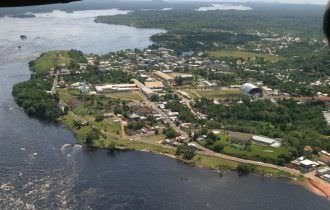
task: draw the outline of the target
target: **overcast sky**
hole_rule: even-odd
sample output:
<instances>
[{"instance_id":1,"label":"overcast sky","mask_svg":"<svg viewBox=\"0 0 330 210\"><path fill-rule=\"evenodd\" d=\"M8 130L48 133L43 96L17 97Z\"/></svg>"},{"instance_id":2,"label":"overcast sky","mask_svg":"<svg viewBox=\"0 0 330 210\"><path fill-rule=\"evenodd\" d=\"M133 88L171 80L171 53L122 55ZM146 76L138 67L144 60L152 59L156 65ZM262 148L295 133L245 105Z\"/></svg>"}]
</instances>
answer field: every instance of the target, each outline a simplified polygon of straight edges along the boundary
<instances>
[{"instance_id":1,"label":"overcast sky","mask_svg":"<svg viewBox=\"0 0 330 210\"><path fill-rule=\"evenodd\" d=\"M275 2L292 3L299 3L316 4L326 4L328 0L193 0L196 1L209 1L226 2L248 2L246 1L255 2ZM178 1L192 1L190 0L175 0ZM174 0L167 0L170 1L176 1Z\"/></svg>"},{"instance_id":2,"label":"overcast sky","mask_svg":"<svg viewBox=\"0 0 330 210\"><path fill-rule=\"evenodd\" d=\"M327 2L327 0L249 0L252 1L257 1L272 2L278 2L293 3L302 3L317 4L326 4ZM229 1L231 0L226 0Z\"/></svg>"}]
</instances>

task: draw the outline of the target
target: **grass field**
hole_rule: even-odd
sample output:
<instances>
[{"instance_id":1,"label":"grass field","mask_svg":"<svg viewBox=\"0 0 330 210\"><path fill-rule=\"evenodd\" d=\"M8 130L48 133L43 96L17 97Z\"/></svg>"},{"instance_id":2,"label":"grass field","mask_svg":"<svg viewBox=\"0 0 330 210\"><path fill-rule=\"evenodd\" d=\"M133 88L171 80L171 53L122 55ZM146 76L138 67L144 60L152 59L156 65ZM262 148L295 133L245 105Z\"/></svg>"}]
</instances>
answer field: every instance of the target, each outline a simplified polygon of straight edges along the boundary
<instances>
[{"instance_id":1,"label":"grass field","mask_svg":"<svg viewBox=\"0 0 330 210\"><path fill-rule=\"evenodd\" d=\"M71 100L77 98L79 94L79 91L77 90L73 90L75 89L70 90L65 88L58 88L57 91L59 95L60 98L66 103Z\"/></svg>"},{"instance_id":2,"label":"grass field","mask_svg":"<svg viewBox=\"0 0 330 210\"><path fill-rule=\"evenodd\" d=\"M143 101L143 99L140 92L136 91L132 91L134 92L120 92L110 93L106 95L112 97L114 98L117 98L125 100L142 101Z\"/></svg>"},{"instance_id":3,"label":"grass field","mask_svg":"<svg viewBox=\"0 0 330 210\"><path fill-rule=\"evenodd\" d=\"M194 99L203 97L210 98L215 98L234 97L240 97L241 95L240 90L238 89L179 89L182 91L187 93L190 97L194 98Z\"/></svg>"},{"instance_id":4,"label":"grass field","mask_svg":"<svg viewBox=\"0 0 330 210\"><path fill-rule=\"evenodd\" d=\"M280 60L284 58L282 58L278 56L272 55L260 54L244 51L212 51L208 52L208 55L213 58L218 58L229 57L238 58L249 59L249 58L253 60L257 58L255 57L260 57L265 59L266 60L271 62L275 62Z\"/></svg>"},{"instance_id":5,"label":"grass field","mask_svg":"<svg viewBox=\"0 0 330 210\"><path fill-rule=\"evenodd\" d=\"M285 147L275 148L268 146L263 146L252 143L249 150L244 149L244 146L239 144L235 144L230 142L224 138L221 138L220 142L224 145L223 153L239 157L250 159L270 159L275 161L277 160L279 155L282 154L286 154L289 152L289 148Z\"/></svg>"},{"instance_id":6,"label":"grass field","mask_svg":"<svg viewBox=\"0 0 330 210\"><path fill-rule=\"evenodd\" d=\"M80 129L74 127L74 123L75 117L70 111L69 114L66 115L59 118L59 121L63 124L68 128L73 131L73 132L79 141L79 142L83 143L86 138L87 135L90 130L91 132L92 127L90 126L86 126L79 128Z\"/></svg>"},{"instance_id":7,"label":"grass field","mask_svg":"<svg viewBox=\"0 0 330 210\"><path fill-rule=\"evenodd\" d=\"M103 121L97 122L94 121L93 124L96 127L110 133L118 136L119 137L121 130L120 123L115 121L111 119L104 119Z\"/></svg>"},{"instance_id":8,"label":"grass field","mask_svg":"<svg viewBox=\"0 0 330 210\"><path fill-rule=\"evenodd\" d=\"M67 67L70 63L71 59L67 51L49 51L51 52L43 53L33 64L32 69L38 73L46 73L51 69L49 68L54 68L57 66L55 65L65 64Z\"/></svg>"}]
</instances>

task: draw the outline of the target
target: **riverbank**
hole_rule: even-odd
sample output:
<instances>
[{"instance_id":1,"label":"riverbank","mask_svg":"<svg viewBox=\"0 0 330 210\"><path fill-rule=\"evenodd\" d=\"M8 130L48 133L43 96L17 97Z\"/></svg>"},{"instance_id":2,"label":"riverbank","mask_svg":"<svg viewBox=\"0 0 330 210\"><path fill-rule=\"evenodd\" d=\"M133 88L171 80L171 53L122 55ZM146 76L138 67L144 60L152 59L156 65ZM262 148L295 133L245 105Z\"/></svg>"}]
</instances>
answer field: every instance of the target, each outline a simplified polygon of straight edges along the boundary
<instances>
[{"instance_id":1,"label":"riverbank","mask_svg":"<svg viewBox=\"0 0 330 210\"><path fill-rule=\"evenodd\" d=\"M102 139L96 142L92 147L109 150L109 146L111 142L114 142L116 147L115 149L121 151L137 151L148 152L166 156L182 162L182 163L187 164L193 167L199 167L217 171L230 170L235 172L240 164L240 162L219 157L204 154L201 152L197 152L194 158L189 161L183 159L175 155L176 149L173 147L143 140L131 140L119 137L121 135L111 134L113 135L107 134L108 138ZM311 192L317 195L328 199L330 198L329 185L321 181L315 181L315 176L311 176L295 173L296 174L274 168L259 165L247 164L253 167L253 173L268 177L283 179L290 181L294 184L297 184L302 186ZM71 116L67 115L58 119L58 122L62 124L73 132L80 143L83 143L83 137L86 130L82 129L78 129L74 127Z\"/></svg>"},{"instance_id":2,"label":"riverbank","mask_svg":"<svg viewBox=\"0 0 330 210\"><path fill-rule=\"evenodd\" d=\"M216 171L221 173L221 171L226 170L236 171L239 164L238 162L228 160L217 157L211 157L206 155L198 154L190 161L185 160L175 155L175 149L155 147L155 145L148 145L145 143L139 142L135 142L127 144L123 141L120 145L116 147L116 150L121 151L137 151L155 153L153 154L163 155L176 160L193 167L198 167ZM329 185L323 182L319 182L305 177L303 175L297 176L284 171L274 169L260 166L255 166L255 169L252 173L267 177L287 180L296 185L300 185L312 193L324 198L330 200L330 190ZM103 147L96 147L102 149L108 149ZM126 147L121 145L126 144ZM146 147L143 149L141 148Z\"/></svg>"}]
</instances>

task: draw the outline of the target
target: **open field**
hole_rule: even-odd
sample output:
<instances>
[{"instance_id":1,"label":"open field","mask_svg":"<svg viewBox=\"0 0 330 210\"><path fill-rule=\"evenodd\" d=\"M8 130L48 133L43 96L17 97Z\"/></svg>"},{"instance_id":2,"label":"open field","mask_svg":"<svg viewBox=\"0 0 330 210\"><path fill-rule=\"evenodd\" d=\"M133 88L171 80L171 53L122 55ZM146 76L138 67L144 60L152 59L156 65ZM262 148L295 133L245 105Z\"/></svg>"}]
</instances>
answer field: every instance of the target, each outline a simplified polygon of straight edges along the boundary
<instances>
[{"instance_id":1,"label":"open field","mask_svg":"<svg viewBox=\"0 0 330 210\"><path fill-rule=\"evenodd\" d=\"M257 58L255 57L259 57L263 58L268 61L272 62L276 62L282 59L281 57L273 55L260 54L244 51L240 51L236 50L238 51L212 51L208 52L208 55L213 58L234 57L232 58L234 58L252 59L253 60Z\"/></svg>"},{"instance_id":2,"label":"open field","mask_svg":"<svg viewBox=\"0 0 330 210\"><path fill-rule=\"evenodd\" d=\"M125 100L141 101L139 102L143 101L143 97L142 97L140 92L136 91L131 91L129 92L118 92L110 93L106 94L106 96L110 96L111 97L120 99Z\"/></svg>"},{"instance_id":3,"label":"open field","mask_svg":"<svg viewBox=\"0 0 330 210\"><path fill-rule=\"evenodd\" d=\"M66 103L67 103L71 100L77 98L79 95L80 94L78 90L73 89L59 88L58 87L57 91L59 95L60 98Z\"/></svg>"},{"instance_id":4,"label":"open field","mask_svg":"<svg viewBox=\"0 0 330 210\"><path fill-rule=\"evenodd\" d=\"M66 115L59 118L59 122L60 122L66 126L68 128L73 131L73 132L79 141L80 143L84 143L84 139L85 140L88 133L92 128L90 126L86 126L79 128L80 129L74 127L74 125L75 117L73 113L69 112L70 113Z\"/></svg>"},{"instance_id":5,"label":"open field","mask_svg":"<svg viewBox=\"0 0 330 210\"><path fill-rule=\"evenodd\" d=\"M166 138L164 134L158 134L160 135L155 135L145 136L141 137L141 140L154 143L159 143L161 141L165 140Z\"/></svg>"},{"instance_id":6,"label":"open field","mask_svg":"<svg viewBox=\"0 0 330 210\"><path fill-rule=\"evenodd\" d=\"M58 65L65 64L67 67L70 63L71 59L68 53L68 51L49 51L51 52L43 53L41 56L41 57L36 60L33 64L33 70L37 72L38 73L46 73L51 69L49 68L54 68Z\"/></svg>"},{"instance_id":7,"label":"open field","mask_svg":"<svg viewBox=\"0 0 330 210\"><path fill-rule=\"evenodd\" d=\"M241 95L240 90L238 89L179 89L182 91L187 93L190 97L195 99L198 98L204 97L209 98L215 98L234 97L240 97Z\"/></svg>"},{"instance_id":8,"label":"open field","mask_svg":"<svg viewBox=\"0 0 330 210\"><path fill-rule=\"evenodd\" d=\"M246 149L245 150L244 145L232 143L224 138L220 138L222 139L220 141L222 145L224 145L223 153L230 155L247 159L253 159L257 160L262 159L269 159L275 161L277 160L279 155L283 154L287 154L289 152L289 148L287 147L274 148L269 146L263 146L253 143L252 142L249 148L250 149Z\"/></svg>"},{"instance_id":9,"label":"open field","mask_svg":"<svg viewBox=\"0 0 330 210\"><path fill-rule=\"evenodd\" d=\"M113 134L119 137L121 130L120 124L119 121L115 121L111 119L104 119L103 121L97 122L94 121L93 124L96 127L100 129L105 131L106 132Z\"/></svg>"}]
</instances>

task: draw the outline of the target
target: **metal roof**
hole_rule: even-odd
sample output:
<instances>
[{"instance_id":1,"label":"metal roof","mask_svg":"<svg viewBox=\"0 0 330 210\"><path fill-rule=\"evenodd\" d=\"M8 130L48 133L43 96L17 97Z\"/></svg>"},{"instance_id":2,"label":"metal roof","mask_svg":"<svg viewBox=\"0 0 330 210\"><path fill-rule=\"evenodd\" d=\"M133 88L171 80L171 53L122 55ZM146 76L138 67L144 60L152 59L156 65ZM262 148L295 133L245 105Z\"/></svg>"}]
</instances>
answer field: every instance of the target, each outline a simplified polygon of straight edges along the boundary
<instances>
[{"instance_id":1,"label":"metal roof","mask_svg":"<svg viewBox=\"0 0 330 210\"><path fill-rule=\"evenodd\" d=\"M243 84L240 88L241 91L246 94L250 94L254 92L256 92L256 91L261 93L262 91L261 89L253 84L249 83L244 83L246 84Z\"/></svg>"}]
</instances>

